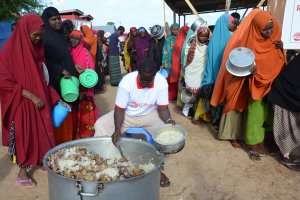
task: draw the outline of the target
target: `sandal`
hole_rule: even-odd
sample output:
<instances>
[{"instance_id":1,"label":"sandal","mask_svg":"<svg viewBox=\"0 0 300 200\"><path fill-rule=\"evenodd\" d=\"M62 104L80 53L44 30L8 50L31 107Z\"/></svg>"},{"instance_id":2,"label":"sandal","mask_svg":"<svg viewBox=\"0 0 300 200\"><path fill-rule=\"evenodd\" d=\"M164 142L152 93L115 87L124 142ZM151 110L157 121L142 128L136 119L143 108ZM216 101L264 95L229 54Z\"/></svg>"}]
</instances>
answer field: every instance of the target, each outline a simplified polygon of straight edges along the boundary
<instances>
[{"instance_id":1,"label":"sandal","mask_svg":"<svg viewBox=\"0 0 300 200\"><path fill-rule=\"evenodd\" d=\"M284 165L286 167L292 170L296 171L300 171L300 164L299 160L294 160L286 158L281 158L280 161L280 163Z\"/></svg>"},{"instance_id":2,"label":"sandal","mask_svg":"<svg viewBox=\"0 0 300 200\"><path fill-rule=\"evenodd\" d=\"M192 120L192 123L197 126L200 126L201 125L201 121L199 120Z\"/></svg>"},{"instance_id":3,"label":"sandal","mask_svg":"<svg viewBox=\"0 0 300 200\"><path fill-rule=\"evenodd\" d=\"M218 132L219 131L219 127L216 125L214 125L212 126L215 131Z\"/></svg>"},{"instance_id":4,"label":"sandal","mask_svg":"<svg viewBox=\"0 0 300 200\"><path fill-rule=\"evenodd\" d=\"M170 182L168 177L163 173L161 172L160 182L160 186L162 187L166 187L170 186Z\"/></svg>"},{"instance_id":5,"label":"sandal","mask_svg":"<svg viewBox=\"0 0 300 200\"><path fill-rule=\"evenodd\" d=\"M269 155L259 153L255 151L248 151L249 158L253 161L257 162L260 161L261 161L261 157L265 157Z\"/></svg>"},{"instance_id":6,"label":"sandal","mask_svg":"<svg viewBox=\"0 0 300 200\"><path fill-rule=\"evenodd\" d=\"M33 188L37 185L31 180L33 179L28 178L30 179L23 179L17 178L16 181L17 185L22 188Z\"/></svg>"}]
</instances>

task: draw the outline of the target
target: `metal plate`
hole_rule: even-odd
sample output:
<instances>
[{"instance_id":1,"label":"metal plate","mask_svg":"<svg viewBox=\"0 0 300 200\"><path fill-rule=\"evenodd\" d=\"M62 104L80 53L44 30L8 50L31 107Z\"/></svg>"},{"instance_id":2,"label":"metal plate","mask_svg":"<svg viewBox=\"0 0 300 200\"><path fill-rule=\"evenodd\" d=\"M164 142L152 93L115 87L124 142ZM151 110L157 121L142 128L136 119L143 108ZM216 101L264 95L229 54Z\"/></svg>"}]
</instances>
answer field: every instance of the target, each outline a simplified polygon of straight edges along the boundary
<instances>
[{"instance_id":1,"label":"metal plate","mask_svg":"<svg viewBox=\"0 0 300 200\"><path fill-rule=\"evenodd\" d=\"M231 65L234 67L242 68L245 67L247 68L253 64L255 60L255 56L252 50L249 49L244 47L240 47L233 49L230 53L228 59Z\"/></svg>"},{"instance_id":2,"label":"metal plate","mask_svg":"<svg viewBox=\"0 0 300 200\"><path fill-rule=\"evenodd\" d=\"M250 70L244 71L237 71L233 69L232 68L228 60L227 60L226 64L226 68L230 74L234 75L235 76L242 77L247 76L251 74L251 68L248 69Z\"/></svg>"}]
</instances>

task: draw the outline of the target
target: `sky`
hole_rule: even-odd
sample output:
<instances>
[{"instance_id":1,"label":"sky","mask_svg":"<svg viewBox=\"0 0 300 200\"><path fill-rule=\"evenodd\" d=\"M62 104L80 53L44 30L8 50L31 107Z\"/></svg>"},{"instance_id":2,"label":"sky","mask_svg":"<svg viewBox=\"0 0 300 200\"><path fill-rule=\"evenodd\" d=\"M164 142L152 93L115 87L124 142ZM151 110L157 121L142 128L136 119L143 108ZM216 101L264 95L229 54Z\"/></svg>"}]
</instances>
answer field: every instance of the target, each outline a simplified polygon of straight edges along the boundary
<instances>
[{"instance_id":1,"label":"sky","mask_svg":"<svg viewBox=\"0 0 300 200\"><path fill-rule=\"evenodd\" d=\"M95 26L105 25L108 22L115 22L116 27L121 25L125 27L127 33L129 30L129 28L133 26L138 27L144 26L145 27L151 27L156 24L163 25L164 23L163 4L163 0L48 0L53 3L51 6L55 7L59 10L64 10L77 9L81 10L85 14L89 14L94 17L93 24ZM215 24L215 23L218 18L224 12L220 13L214 13L199 15L207 21L209 25ZM165 9L166 15L166 21L171 25L173 21L173 13L166 3ZM186 16L186 22L189 26L197 19L194 15ZM181 17L181 27L183 24L183 17ZM240 14L243 15L243 11L239 11ZM178 23L178 16L177 21Z\"/></svg>"}]
</instances>

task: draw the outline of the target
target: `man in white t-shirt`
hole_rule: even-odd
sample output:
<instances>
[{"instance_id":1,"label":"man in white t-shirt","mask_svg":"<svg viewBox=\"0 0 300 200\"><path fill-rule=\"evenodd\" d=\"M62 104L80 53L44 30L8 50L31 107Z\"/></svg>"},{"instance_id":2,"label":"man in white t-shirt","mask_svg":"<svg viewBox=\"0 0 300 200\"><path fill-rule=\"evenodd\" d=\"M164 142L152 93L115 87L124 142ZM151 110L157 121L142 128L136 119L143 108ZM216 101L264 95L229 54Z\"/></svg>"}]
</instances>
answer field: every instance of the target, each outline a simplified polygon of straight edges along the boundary
<instances>
[{"instance_id":1,"label":"man in white t-shirt","mask_svg":"<svg viewBox=\"0 0 300 200\"><path fill-rule=\"evenodd\" d=\"M168 106L169 103L168 98L168 85L166 80L163 76L156 72L156 63L151 59L145 59L141 64L138 72L132 72L123 77L119 85L115 102L115 110L103 116L96 121L95 126L95 136L112 136L113 143L115 144L126 130L132 127L141 127L147 130L151 134L155 128L165 124L176 124L174 120L172 120ZM162 172L161 177L161 186L169 186L170 183L167 177Z\"/></svg>"}]
</instances>

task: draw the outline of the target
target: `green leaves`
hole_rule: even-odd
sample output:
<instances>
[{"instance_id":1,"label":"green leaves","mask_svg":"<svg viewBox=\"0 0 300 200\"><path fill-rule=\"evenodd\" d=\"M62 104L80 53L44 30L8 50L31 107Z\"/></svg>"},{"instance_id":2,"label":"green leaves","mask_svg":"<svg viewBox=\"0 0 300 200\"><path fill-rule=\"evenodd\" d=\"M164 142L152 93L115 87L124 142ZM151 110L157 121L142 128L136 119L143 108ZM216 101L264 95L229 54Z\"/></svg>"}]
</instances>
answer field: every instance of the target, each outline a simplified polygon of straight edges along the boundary
<instances>
[{"instance_id":1,"label":"green leaves","mask_svg":"<svg viewBox=\"0 0 300 200\"><path fill-rule=\"evenodd\" d=\"M39 13L47 6L44 2L43 0L0 0L0 20L4 20L13 19L17 20L19 18L23 15L29 13Z\"/></svg>"}]
</instances>

